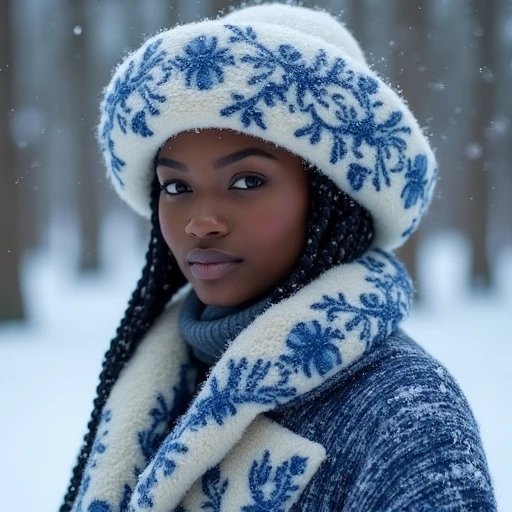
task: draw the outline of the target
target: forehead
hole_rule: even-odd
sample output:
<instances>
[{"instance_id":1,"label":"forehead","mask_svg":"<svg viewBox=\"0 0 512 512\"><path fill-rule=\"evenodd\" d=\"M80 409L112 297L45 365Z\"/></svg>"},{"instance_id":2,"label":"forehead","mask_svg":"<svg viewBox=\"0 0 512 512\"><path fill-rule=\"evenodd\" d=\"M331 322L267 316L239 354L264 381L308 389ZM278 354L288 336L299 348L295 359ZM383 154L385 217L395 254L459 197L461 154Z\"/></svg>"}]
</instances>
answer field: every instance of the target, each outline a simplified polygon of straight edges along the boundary
<instances>
[{"instance_id":1,"label":"forehead","mask_svg":"<svg viewBox=\"0 0 512 512\"><path fill-rule=\"evenodd\" d=\"M285 150L273 144L267 142L259 138L230 130L210 129L182 132L175 136L168 139L161 147L159 154L172 155L177 158L180 156L222 156L231 152L250 147L262 149L276 156L292 155Z\"/></svg>"}]
</instances>

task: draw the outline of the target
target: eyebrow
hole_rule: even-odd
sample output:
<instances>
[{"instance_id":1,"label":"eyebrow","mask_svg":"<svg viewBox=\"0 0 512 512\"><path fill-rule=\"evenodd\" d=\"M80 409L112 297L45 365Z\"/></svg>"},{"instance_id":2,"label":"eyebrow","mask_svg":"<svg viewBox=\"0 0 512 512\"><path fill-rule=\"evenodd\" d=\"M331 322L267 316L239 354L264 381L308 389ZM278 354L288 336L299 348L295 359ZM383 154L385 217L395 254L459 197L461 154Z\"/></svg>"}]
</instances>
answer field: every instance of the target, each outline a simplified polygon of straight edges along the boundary
<instances>
[{"instance_id":1,"label":"eyebrow","mask_svg":"<svg viewBox=\"0 0 512 512\"><path fill-rule=\"evenodd\" d=\"M272 154L264 150L257 148L248 148L225 156L220 158L214 162L213 167L216 169L220 169L228 166L250 156L259 156L277 161L279 159ZM187 166L184 164L175 160L165 157L159 157L156 162L156 166L163 166L172 168L180 171L187 172L188 170Z\"/></svg>"}]
</instances>

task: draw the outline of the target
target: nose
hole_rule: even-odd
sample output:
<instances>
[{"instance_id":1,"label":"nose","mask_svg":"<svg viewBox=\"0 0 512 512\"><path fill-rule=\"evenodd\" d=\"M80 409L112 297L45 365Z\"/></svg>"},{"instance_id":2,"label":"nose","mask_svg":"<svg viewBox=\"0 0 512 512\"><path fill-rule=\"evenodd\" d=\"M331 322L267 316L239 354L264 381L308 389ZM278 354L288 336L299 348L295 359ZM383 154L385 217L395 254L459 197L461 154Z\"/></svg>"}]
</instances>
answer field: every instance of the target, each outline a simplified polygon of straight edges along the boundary
<instances>
[{"instance_id":1,"label":"nose","mask_svg":"<svg viewBox=\"0 0 512 512\"><path fill-rule=\"evenodd\" d=\"M226 221L214 215L198 215L191 218L184 231L190 236L197 238L201 238L222 237L227 235L229 231L228 226Z\"/></svg>"}]
</instances>

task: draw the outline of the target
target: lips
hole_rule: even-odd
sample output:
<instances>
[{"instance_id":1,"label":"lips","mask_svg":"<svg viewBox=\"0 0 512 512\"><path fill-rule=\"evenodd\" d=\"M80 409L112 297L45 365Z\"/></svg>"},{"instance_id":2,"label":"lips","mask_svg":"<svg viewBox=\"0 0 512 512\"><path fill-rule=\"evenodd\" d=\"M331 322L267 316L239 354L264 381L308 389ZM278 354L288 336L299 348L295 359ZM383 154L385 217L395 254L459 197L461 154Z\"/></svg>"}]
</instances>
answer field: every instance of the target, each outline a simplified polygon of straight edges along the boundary
<instances>
[{"instance_id":1,"label":"lips","mask_svg":"<svg viewBox=\"0 0 512 512\"><path fill-rule=\"evenodd\" d=\"M213 249L200 249L196 248L191 251L187 254L187 259L190 264L197 263L204 264L219 263L233 262L237 261L241 263L242 259L232 254L226 252Z\"/></svg>"},{"instance_id":2,"label":"lips","mask_svg":"<svg viewBox=\"0 0 512 512\"><path fill-rule=\"evenodd\" d=\"M221 278L230 273L238 267L243 260L235 255L222 251L211 249L195 249L187 254L187 261L189 262L192 275L197 279L204 280L212 280Z\"/></svg>"}]
</instances>

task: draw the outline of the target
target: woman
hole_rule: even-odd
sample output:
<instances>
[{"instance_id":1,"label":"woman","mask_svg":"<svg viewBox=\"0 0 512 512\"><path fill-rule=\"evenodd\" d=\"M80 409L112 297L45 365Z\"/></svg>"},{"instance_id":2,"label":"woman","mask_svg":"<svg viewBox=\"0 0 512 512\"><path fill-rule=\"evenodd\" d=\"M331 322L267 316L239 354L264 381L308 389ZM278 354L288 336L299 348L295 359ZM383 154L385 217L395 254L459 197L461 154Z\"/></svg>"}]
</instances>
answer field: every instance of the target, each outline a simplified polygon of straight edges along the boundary
<instances>
[{"instance_id":1,"label":"woman","mask_svg":"<svg viewBox=\"0 0 512 512\"><path fill-rule=\"evenodd\" d=\"M116 191L138 212L151 218L152 230L145 269L105 360L88 433L62 511L314 511L495 510L496 505L478 430L464 396L446 370L407 337L398 325L408 314L413 292L407 273L389 250L402 245L416 228L431 199L436 178L436 161L425 137L405 103L368 68L361 50L346 29L327 13L287 5L272 4L240 9L221 19L177 27L153 37L120 65L105 92L98 138Z\"/></svg>"}]
</instances>

